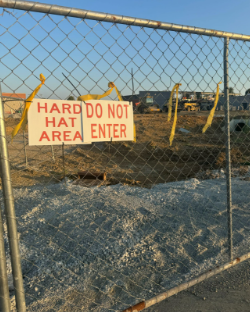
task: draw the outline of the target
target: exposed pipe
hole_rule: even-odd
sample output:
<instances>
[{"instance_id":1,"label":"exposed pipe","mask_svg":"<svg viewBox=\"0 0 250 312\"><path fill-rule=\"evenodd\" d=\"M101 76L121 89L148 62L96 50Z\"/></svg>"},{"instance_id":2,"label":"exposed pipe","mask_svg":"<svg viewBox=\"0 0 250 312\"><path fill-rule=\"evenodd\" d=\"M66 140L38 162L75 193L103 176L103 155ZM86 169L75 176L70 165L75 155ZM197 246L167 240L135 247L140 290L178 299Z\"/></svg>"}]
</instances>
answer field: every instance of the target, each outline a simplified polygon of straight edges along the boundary
<instances>
[{"instance_id":1,"label":"exposed pipe","mask_svg":"<svg viewBox=\"0 0 250 312\"><path fill-rule=\"evenodd\" d=\"M9 158L5 126L4 114L4 110L2 105L0 105L0 163L2 184L4 201L5 211L6 218L10 250L12 269L13 278L15 290L16 307L18 312L25 312L26 310L25 296L23 282L23 278L21 264L21 260L19 248L19 240L18 235L13 193L11 179ZM0 94L2 97L1 89L0 87Z\"/></svg>"},{"instance_id":2,"label":"exposed pipe","mask_svg":"<svg viewBox=\"0 0 250 312\"><path fill-rule=\"evenodd\" d=\"M158 21L137 18L111 14L91 11L80 9L72 8L61 6L53 5L30 1L6 0L0 0L0 7L15 9L59 15L74 17L93 20L97 20L115 23L153 28L182 32L190 33L209 36L224 37L233 39L238 40L250 41L250 36L248 35L239 34L216 30L195 27L162 22Z\"/></svg>"},{"instance_id":3,"label":"exposed pipe","mask_svg":"<svg viewBox=\"0 0 250 312\"><path fill-rule=\"evenodd\" d=\"M226 158L226 173L227 195L227 204L228 238L228 243L229 255L231 261L233 258L233 241L232 218L232 201L231 178L231 171L230 138L230 118L229 95L229 70L228 57L229 39L225 37L224 42L224 85L225 101L224 105L225 117L225 136Z\"/></svg>"}]
</instances>

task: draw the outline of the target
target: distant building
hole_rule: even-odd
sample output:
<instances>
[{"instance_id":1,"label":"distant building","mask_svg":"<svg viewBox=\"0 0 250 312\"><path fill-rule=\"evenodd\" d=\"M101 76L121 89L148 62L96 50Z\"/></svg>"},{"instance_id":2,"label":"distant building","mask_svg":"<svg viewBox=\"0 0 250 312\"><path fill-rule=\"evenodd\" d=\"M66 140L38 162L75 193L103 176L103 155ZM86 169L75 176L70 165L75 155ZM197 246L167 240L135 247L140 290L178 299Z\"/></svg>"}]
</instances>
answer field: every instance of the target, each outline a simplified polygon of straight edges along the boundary
<instances>
[{"instance_id":1,"label":"distant building","mask_svg":"<svg viewBox=\"0 0 250 312\"><path fill-rule=\"evenodd\" d=\"M169 100L171 92L169 91L139 91L139 94L123 96L123 99L126 101L130 101L134 103L134 105L137 103L139 103L141 98L148 96L154 97L153 98L153 102L154 104L158 104L161 109L165 103Z\"/></svg>"},{"instance_id":2,"label":"distant building","mask_svg":"<svg viewBox=\"0 0 250 312\"><path fill-rule=\"evenodd\" d=\"M138 104L140 100L139 95L140 94L136 94L132 95L122 96L123 100L126 101L133 102L133 105L136 106L137 102Z\"/></svg>"},{"instance_id":3,"label":"distant building","mask_svg":"<svg viewBox=\"0 0 250 312\"><path fill-rule=\"evenodd\" d=\"M233 95L229 95L229 101L230 109L233 110L249 110L250 108L250 94L245 95L237 96ZM219 99L218 104L218 109L223 109L223 106L225 102L225 97L221 96Z\"/></svg>"},{"instance_id":4,"label":"distant building","mask_svg":"<svg viewBox=\"0 0 250 312\"><path fill-rule=\"evenodd\" d=\"M170 97L171 91L140 91L139 93L139 97L144 97L148 95L153 97L153 102L154 104L158 104L160 108L162 108L164 104L168 101Z\"/></svg>"},{"instance_id":5,"label":"distant building","mask_svg":"<svg viewBox=\"0 0 250 312\"><path fill-rule=\"evenodd\" d=\"M214 100L215 98L216 93L214 92L200 92L200 95L202 99L209 100ZM242 94L238 93L230 93L229 96L239 96ZM221 97L224 97L224 93L222 92L223 93L219 93L220 98Z\"/></svg>"},{"instance_id":6,"label":"distant building","mask_svg":"<svg viewBox=\"0 0 250 312\"><path fill-rule=\"evenodd\" d=\"M161 109L165 103L169 100L172 91L139 91L139 94L123 96L124 101L131 101L135 105L140 102L140 99L144 97L149 96L153 97L153 103L158 104ZM241 110L239 109L250 110L250 94L243 96L237 93L232 93L234 94L229 94L230 106L231 110ZM215 97L215 92L206 92L184 91L179 91L179 99L186 98L196 100L199 93L200 98L206 101L214 101ZM219 93L219 101L216 109L223 109L225 99L224 97L224 93ZM175 98L175 92L174 95Z\"/></svg>"},{"instance_id":7,"label":"distant building","mask_svg":"<svg viewBox=\"0 0 250 312\"><path fill-rule=\"evenodd\" d=\"M7 114L11 114L19 112L22 112L26 98L26 94L22 93L2 93L2 100L4 104L4 113Z\"/></svg>"}]
</instances>

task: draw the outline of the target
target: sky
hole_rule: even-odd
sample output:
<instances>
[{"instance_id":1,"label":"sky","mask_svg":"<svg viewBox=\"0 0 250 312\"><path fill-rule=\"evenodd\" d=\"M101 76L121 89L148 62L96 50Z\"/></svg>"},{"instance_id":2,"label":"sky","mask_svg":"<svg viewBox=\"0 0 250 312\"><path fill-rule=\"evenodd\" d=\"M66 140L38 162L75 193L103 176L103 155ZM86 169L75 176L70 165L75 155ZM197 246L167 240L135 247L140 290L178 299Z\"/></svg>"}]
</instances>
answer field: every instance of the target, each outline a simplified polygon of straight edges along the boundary
<instances>
[{"instance_id":1,"label":"sky","mask_svg":"<svg viewBox=\"0 0 250 312\"><path fill-rule=\"evenodd\" d=\"M132 85L131 72L133 68L135 93L145 90L171 90L176 83L182 83L182 90L197 91L215 91L217 83L223 80L223 39L138 27L70 18L13 10L0 10L0 42L0 68L3 92L19 92L30 93L39 83L39 76L42 72L47 79L38 96L46 98L67 98L70 94L77 98L78 90L80 94L95 93L100 94L107 90L108 81L113 81L124 96L132 93ZM78 8L88 10L161 21L171 23L200 27L244 34L248 34L248 14L250 7L250 2L245 0L200 1L196 0L188 1L181 0L177 1L148 0L140 1L108 1L94 0L90 1L70 0L53 1L42 0L39 2ZM231 41L229 46L230 84L236 92L243 94L250 86L247 79L250 74L250 59L249 44L238 41ZM77 86L77 92L64 77L62 72Z\"/></svg>"}]
</instances>

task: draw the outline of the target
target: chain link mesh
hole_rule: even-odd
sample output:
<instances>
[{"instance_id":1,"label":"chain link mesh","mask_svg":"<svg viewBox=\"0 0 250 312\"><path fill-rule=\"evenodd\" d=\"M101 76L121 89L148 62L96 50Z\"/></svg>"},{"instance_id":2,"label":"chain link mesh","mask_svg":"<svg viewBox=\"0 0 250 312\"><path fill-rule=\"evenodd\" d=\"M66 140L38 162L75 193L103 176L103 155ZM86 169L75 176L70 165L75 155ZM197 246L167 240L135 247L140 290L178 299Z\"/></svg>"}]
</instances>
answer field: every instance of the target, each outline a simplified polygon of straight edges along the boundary
<instances>
[{"instance_id":1,"label":"chain link mesh","mask_svg":"<svg viewBox=\"0 0 250 312\"><path fill-rule=\"evenodd\" d=\"M202 131L212 106L217 84L223 80L223 39L213 37L75 18L47 14L4 9L0 21L0 65L2 92L12 94L31 93L39 82L40 72L47 78L37 97L59 99L77 98L77 92L62 74L62 71L71 80L81 94L101 94L107 90L108 81L114 81L124 99L133 101L135 108L134 118L137 136L137 142L114 142L64 146L64 158L61 146L28 146L28 130L19 133L11 143L11 132L20 119L24 101L18 97L18 104L3 95L12 179L18 225L27 311L121 311L141 301L151 298L204 272L228 261L227 224L227 200L225 170L226 166L223 104L225 100L221 86L219 101L211 127L202 135ZM249 250L248 204L249 166L249 109L250 95L244 95L248 88L249 64L249 43L241 41L231 41L229 46L231 123L233 215L234 256L239 256ZM179 91L181 98L194 96L201 101L199 105L179 112L175 137L172 146L168 143L173 122L167 122L166 105L175 83L181 83ZM155 113L145 114L136 107L136 103L142 103L147 95L153 97L154 104L159 110ZM106 181L78 179L78 171L107 173ZM131 67L133 71L134 90L132 86ZM12 304L14 310L14 295L12 286ZM9 274L12 269L8 261ZM110 98L116 99L114 92Z\"/></svg>"}]
</instances>

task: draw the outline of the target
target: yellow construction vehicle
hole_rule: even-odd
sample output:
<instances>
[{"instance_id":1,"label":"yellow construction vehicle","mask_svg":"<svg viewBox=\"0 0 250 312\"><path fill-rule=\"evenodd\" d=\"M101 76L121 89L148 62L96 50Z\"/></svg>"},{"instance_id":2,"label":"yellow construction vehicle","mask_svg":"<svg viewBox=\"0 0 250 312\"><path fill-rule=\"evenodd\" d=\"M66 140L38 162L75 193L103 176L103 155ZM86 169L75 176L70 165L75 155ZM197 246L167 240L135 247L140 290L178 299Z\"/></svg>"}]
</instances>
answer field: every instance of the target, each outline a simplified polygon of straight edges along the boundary
<instances>
[{"instance_id":1,"label":"yellow construction vehicle","mask_svg":"<svg viewBox=\"0 0 250 312\"><path fill-rule=\"evenodd\" d=\"M162 111L167 113L168 111L168 105L169 107L168 100L163 106ZM177 111L178 113L183 110L183 108L181 104L181 102L180 100L178 104ZM172 113L174 113L176 104L176 100L174 98L173 102Z\"/></svg>"},{"instance_id":2,"label":"yellow construction vehicle","mask_svg":"<svg viewBox=\"0 0 250 312\"><path fill-rule=\"evenodd\" d=\"M190 111L200 111L200 102L198 101L189 101L187 100L182 103L183 107L183 110Z\"/></svg>"},{"instance_id":3,"label":"yellow construction vehicle","mask_svg":"<svg viewBox=\"0 0 250 312\"><path fill-rule=\"evenodd\" d=\"M136 107L136 111L140 113L161 113L162 111L159 107L159 105L155 103L154 104L153 96L150 96L148 93L147 95L141 98L139 103Z\"/></svg>"}]
</instances>

